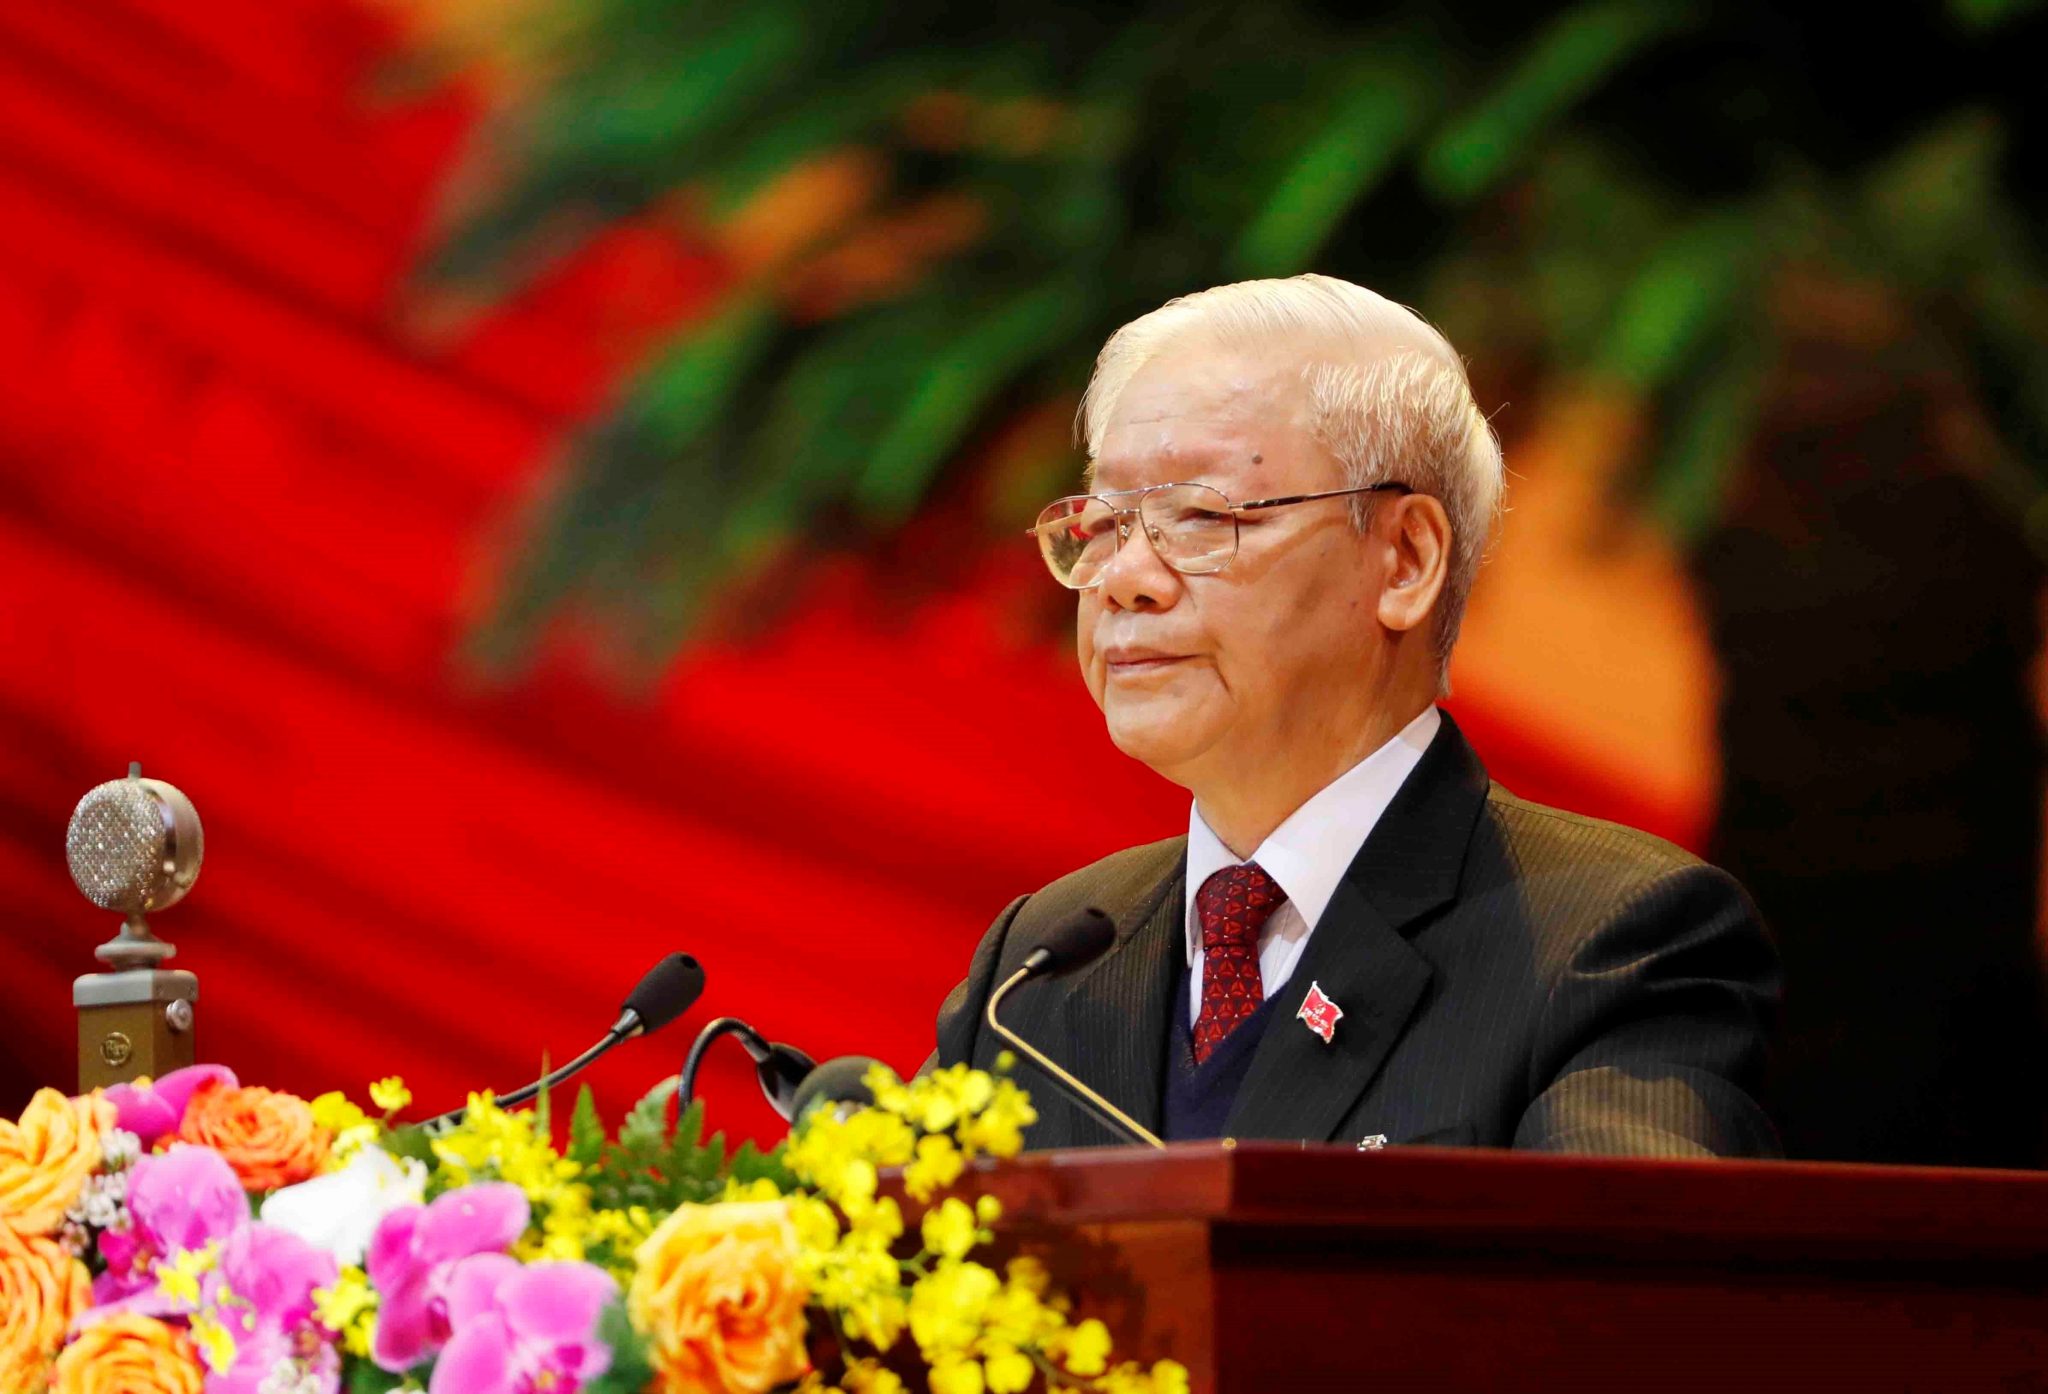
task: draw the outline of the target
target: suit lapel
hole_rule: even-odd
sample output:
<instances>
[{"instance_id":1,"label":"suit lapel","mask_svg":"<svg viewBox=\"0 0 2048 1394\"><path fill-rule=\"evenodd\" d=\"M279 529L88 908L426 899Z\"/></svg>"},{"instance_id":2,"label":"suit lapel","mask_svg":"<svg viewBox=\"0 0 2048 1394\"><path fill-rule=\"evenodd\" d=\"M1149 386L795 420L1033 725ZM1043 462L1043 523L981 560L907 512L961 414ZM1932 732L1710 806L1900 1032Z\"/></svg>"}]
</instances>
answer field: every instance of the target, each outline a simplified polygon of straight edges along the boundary
<instances>
[{"instance_id":1,"label":"suit lapel","mask_svg":"<svg viewBox=\"0 0 2048 1394\"><path fill-rule=\"evenodd\" d=\"M1432 977L1430 966L1347 881L1339 886L1274 1007L1225 1129L1230 1137L1327 1140L1383 1062ZM1313 985L1343 1012L1328 1045L1297 1016Z\"/></svg>"},{"instance_id":2,"label":"suit lapel","mask_svg":"<svg viewBox=\"0 0 2048 1394\"><path fill-rule=\"evenodd\" d=\"M1185 851L1171 872L1120 920L1118 940L1106 954L1075 977L1054 1016L1071 1045L1062 1062L1080 1070L1089 1083L1137 1120L1156 1131L1162 1110L1161 1091L1170 1018L1171 990L1185 957Z\"/></svg>"},{"instance_id":3,"label":"suit lapel","mask_svg":"<svg viewBox=\"0 0 2048 1394\"><path fill-rule=\"evenodd\" d=\"M1258 1044L1225 1131L1233 1137L1328 1140L1369 1086L1425 993L1434 971L1405 935L1410 926L1455 896L1467 846L1489 786L1485 771L1447 713L1435 740L1367 838L1318 922ZM1296 1017L1313 986L1343 1012L1329 1044Z\"/></svg>"}]
</instances>

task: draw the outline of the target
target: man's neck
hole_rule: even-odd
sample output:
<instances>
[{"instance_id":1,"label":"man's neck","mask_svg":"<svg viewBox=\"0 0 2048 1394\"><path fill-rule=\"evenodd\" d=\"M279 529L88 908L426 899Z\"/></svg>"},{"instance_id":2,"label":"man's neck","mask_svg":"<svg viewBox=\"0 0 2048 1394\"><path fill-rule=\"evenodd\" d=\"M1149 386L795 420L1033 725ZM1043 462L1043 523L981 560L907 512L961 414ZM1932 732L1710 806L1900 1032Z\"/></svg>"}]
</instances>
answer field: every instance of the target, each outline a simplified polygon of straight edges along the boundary
<instances>
[{"instance_id":1,"label":"man's neck","mask_svg":"<svg viewBox=\"0 0 2048 1394\"><path fill-rule=\"evenodd\" d=\"M1431 704L1425 701L1409 710L1391 712L1362 726L1351 740L1333 744L1309 758L1299 751L1263 761L1233 777L1202 780L1201 786L1189 785L1202 819L1238 860L1247 860L1274 831L1311 798L1390 741Z\"/></svg>"}]
</instances>

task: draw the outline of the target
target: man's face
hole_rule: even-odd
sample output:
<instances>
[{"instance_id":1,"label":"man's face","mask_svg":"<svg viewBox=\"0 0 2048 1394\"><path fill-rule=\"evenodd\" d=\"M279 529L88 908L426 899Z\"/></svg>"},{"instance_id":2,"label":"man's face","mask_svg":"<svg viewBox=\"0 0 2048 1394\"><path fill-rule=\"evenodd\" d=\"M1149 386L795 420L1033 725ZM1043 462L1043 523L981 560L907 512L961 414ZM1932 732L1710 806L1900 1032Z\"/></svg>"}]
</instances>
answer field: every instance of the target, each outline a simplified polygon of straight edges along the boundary
<instances>
[{"instance_id":1,"label":"man's face","mask_svg":"<svg viewBox=\"0 0 2048 1394\"><path fill-rule=\"evenodd\" d=\"M1117 747L1178 783L1196 788L1209 779L1243 780L1347 741L1367 717L1382 646L1375 605L1385 553L1352 526L1345 497L1242 515L1238 555L1222 572L1183 576L1162 562L1138 526L1094 588L1080 593L1076 643L1083 674ZM1339 466L1311 431L1299 361L1191 346L1170 350L1141 369L1115 403L1096 462L1095 493L1184 480L1209 485L1238 502L1346 487Z\"/></svg>"}]
</instances>

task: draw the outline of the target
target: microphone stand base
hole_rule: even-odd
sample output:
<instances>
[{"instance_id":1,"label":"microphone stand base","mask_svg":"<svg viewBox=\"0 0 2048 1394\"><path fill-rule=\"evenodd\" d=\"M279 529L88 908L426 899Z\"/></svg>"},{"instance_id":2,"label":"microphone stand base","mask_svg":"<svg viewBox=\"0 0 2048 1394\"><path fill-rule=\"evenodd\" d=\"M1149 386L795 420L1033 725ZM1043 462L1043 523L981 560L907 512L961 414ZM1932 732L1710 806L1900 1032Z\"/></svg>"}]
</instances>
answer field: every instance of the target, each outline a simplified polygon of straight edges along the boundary
<instances>
[{"instance_id":1,"label":"microphone stand base","mask_svg":"<svg viewBox=\"0 0 2048 1394\"><path fill-rule=\"evenodd\" d=\"M198 976L188 971L140 968L81 976L74 981L74 1004L78 1011L80 1093L146 1076L153 1079L195 1063L194 1007L198 996Z\"/></svg>"}]
</instances>

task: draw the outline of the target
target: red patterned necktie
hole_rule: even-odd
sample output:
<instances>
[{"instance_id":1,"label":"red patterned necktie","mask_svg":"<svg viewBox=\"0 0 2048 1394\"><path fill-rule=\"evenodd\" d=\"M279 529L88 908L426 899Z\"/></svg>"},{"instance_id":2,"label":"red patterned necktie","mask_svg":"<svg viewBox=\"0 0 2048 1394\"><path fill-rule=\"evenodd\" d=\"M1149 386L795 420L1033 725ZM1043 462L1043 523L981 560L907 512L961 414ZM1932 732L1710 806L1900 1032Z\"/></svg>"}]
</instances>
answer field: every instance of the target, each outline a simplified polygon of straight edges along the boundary
<instances>
[{"instance_id":1,"label":"red patterned necktie","mask_svg":"<svg viewBox=\"0 0 2048 1394\"><path fill-rule=\"evenodd\" d=\"M1193 1052L1197 1063L1204 1063L1215 1047L1262 1004L1264 993L1258 954L1259 934L1267 919L1288 897L1275 881L1254 862L1224 868L1210 876L1197 891L1195 905L1201 928L1204 959L1200 1013L1193 1027Z\"/></svg>"}]
</instances>

